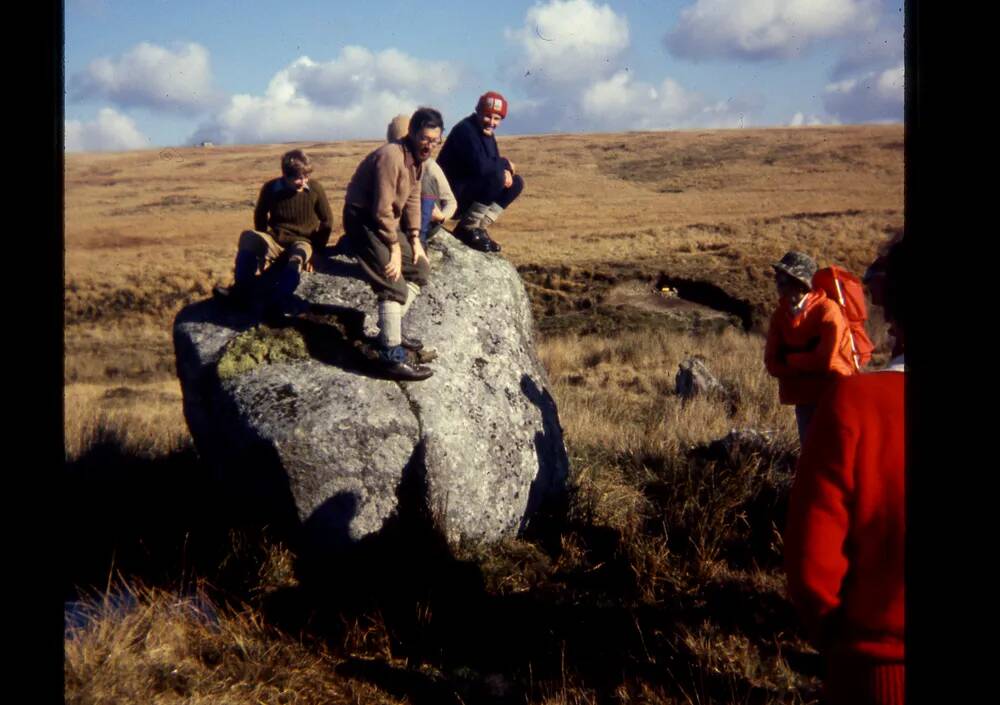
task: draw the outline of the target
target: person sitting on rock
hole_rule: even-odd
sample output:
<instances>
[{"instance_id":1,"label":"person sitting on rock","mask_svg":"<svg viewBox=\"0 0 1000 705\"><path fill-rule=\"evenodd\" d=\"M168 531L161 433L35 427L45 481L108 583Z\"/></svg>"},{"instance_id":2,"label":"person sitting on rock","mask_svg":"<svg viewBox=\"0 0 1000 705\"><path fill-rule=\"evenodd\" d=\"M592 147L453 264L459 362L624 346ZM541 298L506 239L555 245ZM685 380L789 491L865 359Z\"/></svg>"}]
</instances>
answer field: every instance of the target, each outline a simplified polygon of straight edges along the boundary
<instances>
[{"instance_id":1,"label":"person sitting on rock","mask_svg":"<svg viewBox=\"0 0 1000 705\"><path fill-rule=\"evenodd\" d=\"M771 318L766 341L764 361L768 373L779 380L779 399L782 404L794 405L800 443L804 441L816 403L831 381L837 377L854 374L849 326L840 306L821 289L812 287L812 279L817 270L816 262L803 252L789 251L779 262L772 264L780 303Z\"/></svg>"},{"instance_id":2,"label":"person sitting on rock","mask_svg":"<svg viewBox=\"0 0 1000 705\"><path fill-rule=\"evenodd\" d=\"M500 156L494 132L508 113L508 102L500 93L490 91L479 97L475 112L457 124L447 138L438 158L438 162L457 196L459 217L459 223L454 232L455 236L472 248L486 252L499 252L501 248L490 236L486 229L493 224L520 194L524 187L524 180L516 171L513 162Z\"/></svg>"},{"instance_id":3,"label":"person sitting on rock","mask_svg":"<svg viewBox=\"0 0 1000 705\"><path fill-rule=\"evenodd\" d=\"M387 374L400 380L423 380L433 375L429 367L408 362L406 350L417 352L423 347L420 341L402 334L402 320L429 277L429 262L419 237L421 219L420 198L423 167L439 140L444 126L441 114L433 108L421 107L410 117L406 138L389 142L370 153L361 161L347 187L343 215L346 238L378 300L379 358Z\"/></svg>"},{"instance_id":4,"label":"person sitting on rock","mask_svg":"<svg viewBox=\"0 0 1000 705\"><path fill-rule=\"evenodd\" d=\"M897 350L885 369L865 372L835 381L820 401L797 465L783 538L787 592L806 629L807 635L825 661L823 702L833 705L902 705L905 701L905 593L904 589L905 519L905 381L904 340L905 302L903 296L904 240L894 243L886 256L869 271L879 283L871 288L872 304L881 306L895 336Z\"/></svg>"},{"instance_id":5,"label":"person sitting on rock","mask_svg":"<svg viewBox=\"0 0 1000 705\"><path fill-rule=\"evenodd\" d=\"M285 153L281 159L282 176L268 181L261 187L254 212L254 228L240 234L234 269L234 285L228 289L220 287L215 288L216 295L241 306L246 304L257 273L278 263L284 264L275 285L273 301L283 313L295 313L302 305L293 297L302 272L310 268L314 251L324 248L332 230L333 214L320 181L310 180L313 167L309 158L302 150L295 149Z\"/></svg>"},{"instance_id":6,"label":"person sitting on rock","mask_svg":"<svg viewBox=\"0 0 1000 705\"><path fill-rule=\"evenodd\" d=\"M457 201L444 173L432 156L423 163L423 174L421 180L421 222L420 235L421 243L426 247L427 242L435 237L442 227L444 222L453 216L457 208ZM402 114L395 117L390 123L387 129L387 142L398 141L407 135L409 124L409 117Z\"/></svg>"}]
</instances>

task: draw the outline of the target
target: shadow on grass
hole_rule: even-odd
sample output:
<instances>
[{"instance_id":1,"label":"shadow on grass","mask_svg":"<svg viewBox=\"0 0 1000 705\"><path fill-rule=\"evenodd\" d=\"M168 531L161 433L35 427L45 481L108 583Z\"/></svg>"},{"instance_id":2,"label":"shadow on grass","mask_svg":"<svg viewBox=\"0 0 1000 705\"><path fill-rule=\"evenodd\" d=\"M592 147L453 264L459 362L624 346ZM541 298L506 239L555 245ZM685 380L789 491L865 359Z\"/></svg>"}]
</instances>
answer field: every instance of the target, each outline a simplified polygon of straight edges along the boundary
<instances>
[{"instance_id":1,"label":"shadow on grass","mask_svg":"<svg viewBox=\"0 0 1000 705\"><path fill-rule=\"evenodd\" d=\"M219 510L221 500L200 464L193 448L187 447L164 456L146 457L131 454L112 432L102 432L80 457L67 463L64 472L65 497L62 541L66 599L75 599L77 588L101 589L117 571L125 575L140 575L156 585L177 585L196 573L217 565L222 558L221 547L228 543L228 527Z\"/></svg>"},{"instance_id":2,"label":"shadow on grass","mask_svg":"<svg viewBox=\"0 0 1000 705\"><path fill-rule=\"evenodd\" d=\"M65 541L69 599L74 585L103 586L111 568L154 584L175 586L194 576L206 577L225 592L250 598L269 625L307 641L322 641L338 659L338 674L368 682L415 705L536 703L567 683L597 703L618 703L621 691L640 699L642 686L674 694L696 693L702 701L762 703L796 702L791 696L715 669L684 637L710 622L723 632L746 635L766 659L776 655L775 634L795 630L794 616L779 594L759 591L743 581L716 581L689 593L663 588L654 604L644 600L628 538L615 529L573 519L544 527L549 535L533 537L553 569L525 589L510 591L488 588L481 561L458 558L437 528L428 506L423 447L418 446L405 469L397 492L398 510L377 533L353 542L347 532L357 504L350 492L333 497L305 525L324 529L322 546L285 534L296 552L298 583L253 596L253 585L267 549L245 551L241 561L232 561L234 531L263 531L249 522L243 499L220 492L190 448L157 459L132 456L110 434L66 467L68 504ZM583 550L582 560L560 563L563 541L571 536ZM819 670L813 657L783 652L809 675Z\"/></svg>"}]
</instances>

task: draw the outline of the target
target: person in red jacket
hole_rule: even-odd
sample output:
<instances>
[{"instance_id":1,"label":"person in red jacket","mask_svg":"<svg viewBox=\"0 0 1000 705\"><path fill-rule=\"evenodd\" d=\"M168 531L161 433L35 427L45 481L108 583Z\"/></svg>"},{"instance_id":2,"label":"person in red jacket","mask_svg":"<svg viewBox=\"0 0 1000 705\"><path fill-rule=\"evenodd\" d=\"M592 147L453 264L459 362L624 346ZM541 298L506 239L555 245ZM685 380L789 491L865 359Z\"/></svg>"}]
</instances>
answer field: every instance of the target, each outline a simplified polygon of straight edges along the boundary
<instances>
[{"instance_id":1,"label":"person in red jacket","mask_svg":"<svg viewBox=\"0 0 1000 705\"><path fill-rule=\"evenodd\" d=\"M800 443L804 440L816 403L831 381L837 377L854 374L849 325L839 305L818 288L812 289L812 279L818 267L813 259L801 252L790 251L778 262L773 264L779 303L770 321L765 350L765 365L768 372L779 381L779 399L782 404L794 405Z\"/></svg>"},{"instance_id":2,"label":"person in red jacket","mask_svg":"<svg viewBox=\"0 0 1000 705\"><path fill-rule=\"evenodd\" d=\"M884 261L885 274L880 292L872 302L884 307L886 320L893 324L900 352L886 368L836 380L818 405L797 466L784 534L784 556L788 593L811 639L825 659L824 698L831 705L901 705L904 701L904 540L905 534L904 373L901 282L902 242L894 245Z\"/></svg>"}]
</instances>

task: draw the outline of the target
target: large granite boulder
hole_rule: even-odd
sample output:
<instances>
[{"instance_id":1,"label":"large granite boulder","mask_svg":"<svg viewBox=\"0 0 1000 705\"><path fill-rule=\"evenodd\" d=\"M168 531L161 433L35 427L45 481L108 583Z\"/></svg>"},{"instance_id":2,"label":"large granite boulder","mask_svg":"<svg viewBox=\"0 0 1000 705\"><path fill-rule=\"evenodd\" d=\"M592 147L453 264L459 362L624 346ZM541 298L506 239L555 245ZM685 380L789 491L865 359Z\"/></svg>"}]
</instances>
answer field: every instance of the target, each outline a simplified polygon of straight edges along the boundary
<instances>
[{"instance_id":1,"label":"large granite boulder","mask_svg":"<svg viewBox=\"0 0 1000 705\"><path fill-rule=\"evenodd\" d=\"M296 294L310 303L310 311L284 324L263 325L253 313L237 313L210 299L184 308L174 322L174 342L187 422L200 455L216 468L223 487L233 488L233 502L255 502L276 520L298 521L332 542L354 542L377 531L397 509L401 485L419 488L420 498L448 540L493 540L522 531L545 498L561 498L569 468L555 403L547 390L546 374L535 353L530 305L519 275L505 259L471 250L444 232L428 246L433 275L404 321L404 332L420 337L438 356L430 363L435 376L420 382L397 382L378 377L378 367L370 362L370 337L377 332L376 299L350 256L329 253L314 272L304 276Z\"/></svg>"}]
</instances>

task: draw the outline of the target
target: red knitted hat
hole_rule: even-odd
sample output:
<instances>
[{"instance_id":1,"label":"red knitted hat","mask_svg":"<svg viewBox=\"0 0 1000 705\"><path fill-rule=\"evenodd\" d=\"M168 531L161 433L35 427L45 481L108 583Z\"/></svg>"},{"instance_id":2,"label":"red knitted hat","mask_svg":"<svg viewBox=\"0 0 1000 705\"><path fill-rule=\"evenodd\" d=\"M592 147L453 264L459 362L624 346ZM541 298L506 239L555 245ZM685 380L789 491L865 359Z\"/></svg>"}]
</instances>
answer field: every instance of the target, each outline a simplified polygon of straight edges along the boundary
<instances>
[{"instance_id":1,"label":"red knitted hat","mask_svg":"<svg viewBox=\"0 0 1000 705\"><path fill-rule=\"evenodd\" d=\"M508 110L508 101L499 93L491 91L480 96L477 104L476 111L484 115L489 114L498 114L502 118L506 117Z\"/></svg>"}]
</instances>

